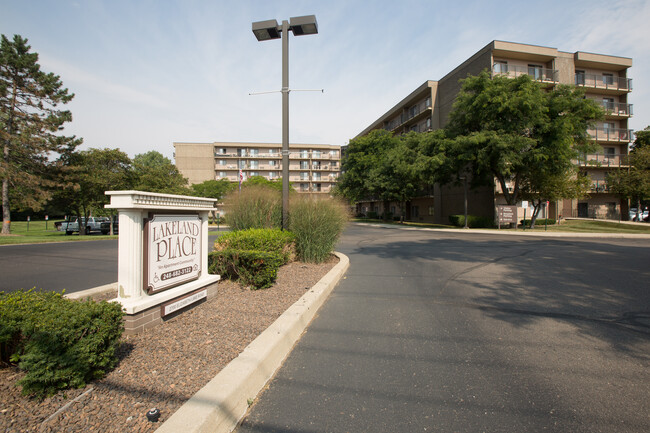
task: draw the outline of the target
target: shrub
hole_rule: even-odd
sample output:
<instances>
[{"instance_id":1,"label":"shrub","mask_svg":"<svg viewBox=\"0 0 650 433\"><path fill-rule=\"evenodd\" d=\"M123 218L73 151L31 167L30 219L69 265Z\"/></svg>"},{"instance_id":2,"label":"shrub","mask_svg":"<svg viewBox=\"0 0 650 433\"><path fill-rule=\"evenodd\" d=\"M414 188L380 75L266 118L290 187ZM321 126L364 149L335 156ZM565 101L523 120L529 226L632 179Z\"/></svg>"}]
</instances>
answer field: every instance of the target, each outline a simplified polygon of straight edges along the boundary
<instances>
[{"instance_id":1,"label":"shrub","mask_svg":"<svg viewBox=\"0 0 650 433\"><path fill-rule=\"evenodd\" d=\"M378 219L379 217L378 213L374 211L371 211L367 212L367 218L370 219Z\"/></svg>"},{"instance_id":2,"label":"shrub","mask_svg":"<svg viewBox=\"0 0 650 433\"><path fill-rule=\"evenodd\" d=\"M294 235L290 232L277 229L249 229L224 233L215 241L214 248L217 251L228 250L251 250L277 253L283 256L283 264L293 260L295 256Z\"/></svg>"},{"instance_id":3,"label":"shrub","mask_svg":"<svg viewBox=\"0 0 650 433\"><path fill-rule=\"evenodd\" d=\"M282 254L271 252L259 251L226 249L209 253L209 272L219 274L227 278L234 280L240 280L242 284L251 286L255 289L261 289L269 287L276 281L278 268L284 263L284 258Z\"/></svg>"},{"instance_id":4,"label":"shrub","mask_svg":"<svg viewBox=\"0 0 650 433\"><path fill-rule=\"evenodd\" d=\"M123 330L121 305L115 303L87 301L83 302L65 299L61 294L52 292L38 292L31 290L6 294L0 292L0 353L4 363L17 363L19 368L26 371L26 375L19 381L23 393L42 397L56 393L60 389L85 386L88 381L102 377L118 363L116 353Z\"/></svg>"},{"instance_id":5,"label":"shrub","mask_svg":"<svg viewBox=\"0 0 650 433\"><path fill-rule=\"evenodd\" d=\"M551 218L545 219L541 218L543 219L537 219L535 222L536 226L543 225L552 225L556 224L556 220ZM527 219L523 220L524 219L520 220L520 224L524 225L524 224L528 227L529 227L531 223L531 219Z\"/></svg>"},{"instance_id":6,"label":"shrub","mask_svg":"<svg viewBox=\"0 0 650 433\"><path fill-rule=\"evenodd\" d=\"M281 192L275 189L263 186L250 186L238 191L231 192L224 200L224 206L227 212L228 224L232 230L243 230L253 228L281 228L282 208Z\"/></svg>"},{"instance_id":7,"label":"shrub","mask_svg":"<svg viewBox=\"0 0 650 433\"><path fill-rule=\"evenodd\" d=\"M289 223L289 229L294 234L296 251L299 260L306 262L320 263L327 259L333 250L348 220L347 207L340 201L329 198L318 198L304 196L295 197L290 206Z\"/></svg>"},{"instance_id":8,"label":"shrub","mask_svg":"<svg viewBox=\"0 0 650 433\"><path fill-rule=\"evenodd\" d=\"M494 222L492 218L486 217L481 217L472 215L468 215L468 227L473 228L494 228ZM465 223L465 215L450 215L449 218L451 224L458 227L464 227Z\"/></svg>"}]
</instances>

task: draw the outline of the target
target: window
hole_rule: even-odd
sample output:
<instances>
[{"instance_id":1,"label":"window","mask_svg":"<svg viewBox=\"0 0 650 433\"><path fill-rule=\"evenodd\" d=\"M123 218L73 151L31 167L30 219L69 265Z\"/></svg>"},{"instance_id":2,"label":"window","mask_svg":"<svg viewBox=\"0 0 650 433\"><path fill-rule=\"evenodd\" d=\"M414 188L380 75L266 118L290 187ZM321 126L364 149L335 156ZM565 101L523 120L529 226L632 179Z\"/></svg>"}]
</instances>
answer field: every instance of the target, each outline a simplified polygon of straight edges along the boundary
<instances>
[{"instance_id":1,"label":"window","mask_svg":"<svg viewBox=\"0 0 650 433\"><path fill-rule=\"evenodd\" d=\"M432 107L431 106L431 98L430 96L425 99L425 106L428 108Z\"/></svg>"},{"instance_id":2,"label":"window","mask_svg":"<svg viewBox=\"0 0 650 433\"><path fill-rule=\"evenodd\" d=\"M428 209L428 214L429 216L433 216L434 214L434 206L429 206Z\"/></svg>"},{"instance_id":3,"label":"window","mask_svg":"<svg viewBox=\"0 0 650 433\"><path fill-rule=\"evenodd\" d=\"M312 169L319 170L317 169L321 169L321 162L319 161L313 161L312 164Z\"/></svg>"},{"instance_id":4,"label":"window","mask_svg":"<svg viewBox=\"0 0 650 433\"><path fill-rule=\"evenodd\" d=\"M508 65L506 61L495 61L493 68L493 72L496 74L507 74L508 72Z\"/></svg>"},{"instance_id":5,"label":"window","mask_svg":"<svg viewBox=\"0 0 650 433\"><path fill-rule=\"evenodd\" d=\"M308 150L301 150L300 153L300 158L304 158L305 159L309 158L309 154Z\"/></svg>"},{"instance_id":6,"label":"window","mask_svg":"<svg viewBox=\"0 0 650 433\"><path fill-rule=\"evenodd\" d=\"M250 161L250 168L253 169L258 169L259 167L259 161L255 160L251 160L253 161Z\"/></svg>"},{"instance_id":7,"label":"window","mask_svg":"<svg viewBox=\"0 0 650 433\"><path fill-rule=\"evenodd\" d=\"M239 161L238 162L238 168L241 169L245 169L246 167L246 161L241 160Z\"/></svg>"},{"instance_id":8,"label":"window","mask_svg":"<svg viewBox=\"0 0 650 433\"><path fill-rule=\"evenodd\" d=\"M575 84L578 85L585 85L585 71L581 70L576 70L575 73Z\"/></svg>"},{"instance_id":9,"label":"window","mask_svg":"<svg viewBox=\"0 0 650 433\"><path fill-rule=\"evenodd\" d=\"M242 157L246 156L246 149L238 148L237 151L237 156Z\"/></svg>"},{"instance_id":10,"label":"window","mask_svg":"<svg viewBox=\"0 0 650 433\"><path fill-rule=\"evenodd\" d=\"M535 80L542 80L543 78L543 67L540 65L529 64L528 67L528 74L532 76Z\"/></svg>"},{"instance_id":11,"label":"window","mask_svg":"<svg viewBox=\"0 0 650 433\"><path fill-rule=\"evenodd\" d=\"M309 180L309 173L307 172L301 172L300 175L300 180Z\"/></svg>"},{"instance_id":12,"label":"window","mask_svg":"<svg viewBox=\"0 0 650 433\"><path fill-rule=\"evenodd\" d=\"M219 171L221 172L218 172L218 177L221 178L227 178L227 173L223 171Z\"/></svg>"},{"instance_id":13,"label":"window","mask_svg":"<svg viewBox=\"0 0 650 433\"><path fill-rule=\"evenodd\" d=\"M614 102L614 98L603 98L603 106L605 110L610 111L614 111L615 104Z\"/></svg>"},{"instance_id":14,"label":"window","mask_svg":"<svg viewBox=\"0 0 650 433\"><path fill-rule=\"evenodd\" d=\"M269 149L268 151L269 155L274 155L278 154L278 150L276 149Z\"/></svg>"},{"instance_id":15,"label":"window","mask_svg":"<svg viewBox=\"0 0 650 433\"><path fill-rule=\"evenodd\" d=\"M418 218L419 216L419 206L415 206L415 205L411 207L411 218Z\"/></svg>"},{"instance_id":16,"label":"window","mask_svg":"<svg viewBox=\"0 0 650 433\"><path fill-rule=\"evenodd\" d=\"M321 190L321 185L320 183L316 183L314 186L314 191L320 192Z\"/></svg>"},{"instance_id":17,"label":"window","mask_svg":"<svg viewBox=\"0 0 650 433\"><path fill-rule=\"evenodd\" d=\"M309 191L309 184L305 183L301 183L300 186L300 190L304 192Z\"/></svg>"},{"instance_id":18,"label":"window","mask_svg":"<svg viewBox=\"0 0 650 433\"><path fill-rule=\"evenodd\" d=\"M218 160L218 165L223 166L227 165L227 161L225 160Z\"/></svg>"},{"instance_id":19,"label":"window","mask_svg":"<svg viewBox=\"0 0 650 433\"><path fill-rule=\"evenodd\" d=\"M321 157L321 151L317 150L313 150L315 151L312 151L312 158L316 159L320 159Z\"/></svg>"},{"instance_id":20,"label":"window","mask_svg":"<svg viewBox=\"0 0 650 433\"><path fill-rule=\"evenodd\" d=\"M332 168L334 168L338 166L338 161L331 161L331 163L330 163Z\"/></svg>"},{"instance_id":21,"label":"window","mask_svg":"<svg viewBox=\"0 0 650 433\"><path fill-rule=\"evenodd\" d=\"M250 156L258 156L259 154L259 149L250 149L249 152Z\"/></svg>"},{"instance_id":22,"label":"window","mask_svg":"<svg viewBox=\"0 0 650 433\"><path fill-rule=\"evenodd\" d=\"M273 179L277 179L278 177L278 173L274 172L270 171L268 177L271 181Z\"/></svg>"},{"instance_id":23,"label":"window","mask_svg":"<svg viewBox=\"0 0 650 433\"><path fill-rule=\"evenodd\" d=\"M320 181L321 179L321 173L319 172L317 172L313 174L313 180Z\"/></svg>"},{"instance_id":24,"label":"window","mask_svg":"<svg viewBox=\"0 0 650 433\"><path fill-rule=\"evenodd\" d=\"M417 115L418 113L418 109L417 105L413 105L415 106L410 107L408 111L409 118L411 118Z\"/></svg>"},{"instance_id":25,"label":"window","mask_svg":"<svg viewBox=\"0 0 650 433\"><path fill-rule=\"evenodd\" d=\"M308 161L300 161L300 169L303 170L307 170L309 169L309 165Z\"/></svg>"},{"instance_id":26,"label":"window","mask_svg":"<svg viewBox=\"0 0 650 433\"><path fill-rule=\"evenodd\" d=\"M615 128L615 123L613 122L604 122L603 125L603 129L606 131L611 130L612 132Z\"/></svg>"},{"instance_id":27,"label":"window","mask_svg":"<svg viewBox=\"0 0 650 433\"><path fill-rule=\"evenodd\" d=\"M277 165L277 161L275 160L270 160L268 163L269 166L272 167L276 167Z\"/></svg>"},{"instance_id":28,"label":"window","mask_svg":"<svg viewBox=\"0 0 650 433\"><path fill-rule=\"evenodd\" d=\"M604 153L606 157L614 157L616 153L616 148L614 147L604 147Z\"/></svg>"},{"instance_id":29,"label":"window","mask_svg":"<svg viewBox=\"0 0 650 433\"><path fill-rule=\"evenodd\" d=\"M336 150L330 150L329 153L330 157L337 157L338 153Z\"/></svg>"},{"instance_id":30,"label":"window","mask_svg":"<svg viewBox=\"0 0 650 433\"><path fill-rule=\"evenodd\" d=\"M426 128L429 129L431 128L432 123L431 118L427 118L425 124L426 124Z\"/></svg>"},{"instance_id":31,"label":"window","mask_svg":"<svg viewBox=\"0 0 650 433\"><path fill-rule=\"evenodd\" d=\"M220 148L216 149L216 154L219 155L225 155L227 153L227 149L225 148Z\"/></svg>"},{"instance_id":32,"label":"window","mask_svg":"<svg viewBox=\"0 0 650 433\"><path fill-rule=\"evenodd\" d=\"M614 83L614 78L613 74L609 73L604 73L602 77L603 84L608 85L613 85Z\"/></svg>"},{"instance_id":33,"label":"window","mask_svg":"<svg viewBox=\"0 0 650 433\"><path fill-rule=\"evenodd\" d=\"M249 177L258 176L260 175L259 172L255 171L251 171L250 173L249 171Z\"/></svg>"}]
</instances>

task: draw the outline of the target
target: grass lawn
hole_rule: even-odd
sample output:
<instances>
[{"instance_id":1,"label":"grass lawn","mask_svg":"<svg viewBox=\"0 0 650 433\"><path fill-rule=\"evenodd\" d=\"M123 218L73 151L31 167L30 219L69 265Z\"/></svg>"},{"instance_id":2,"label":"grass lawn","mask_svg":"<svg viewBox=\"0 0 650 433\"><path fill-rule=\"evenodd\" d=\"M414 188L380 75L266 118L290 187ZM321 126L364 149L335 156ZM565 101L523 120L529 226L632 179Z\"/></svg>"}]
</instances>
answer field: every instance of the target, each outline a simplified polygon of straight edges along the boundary
<instances>
[{"instance_id":1,"label":"grass lawn","mask_svg":"<svg viewBox=\"0 0 650 433\"><path fill-rule=\"evenodd\" d=\"M78 241L108 239L117 239L117 235L112 236L108 235L95 234L80 236L76 233L72 235L66 235L65 232L57 231L54 225L54 221L47 221L47 230L45 221L33 221L29 222L23 221L12 221L11 226L11 235L0 235L0 245L53 242Z\"/></svg>"},{"instance_id":2,"label":"grass lawn","mask_svg":"<svg viewBox=\"0 0 650 433\"><path fill-rule=\"evenodd\" d=\"M650 223L644 224L622 224L614 222L593 220L565 220L559 225L549 225L545 228L543 224L535 226L534 233L547 231L574 233L613 233L650 234ZM451 225L432 224L424 223L406 222L402 226L429 228L462 229ZM373 224L390 224L401 225L396 222L385 222L381 220L357 218L352 221ZM514 229L502 229L502 231L514 231ZM520 226L516 231L523 231ZM528 227L525 231L531 231Z\"/></svg>"}]
</instances>

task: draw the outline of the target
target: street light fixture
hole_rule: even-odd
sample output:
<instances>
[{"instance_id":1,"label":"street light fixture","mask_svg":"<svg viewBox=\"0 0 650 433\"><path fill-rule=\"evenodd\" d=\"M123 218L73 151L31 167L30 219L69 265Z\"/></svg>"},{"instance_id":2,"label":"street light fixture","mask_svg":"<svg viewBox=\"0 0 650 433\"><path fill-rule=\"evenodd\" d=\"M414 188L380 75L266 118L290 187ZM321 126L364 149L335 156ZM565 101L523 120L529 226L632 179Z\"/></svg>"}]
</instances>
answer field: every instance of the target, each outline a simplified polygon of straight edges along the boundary
<instances>
[{"instance_id":1,"label":"street light fixture","mask_svg":"<svg viewBox=\"0 0 650 433\"><path fill-rule=\"evenodd\" d=\"M282 95L282 175L283 179L282 192L282 228L287 230L288 217L289 197L289 93L288 40L288 32L292 31L295 36L314 34L318 34L317 18L313 15L297 17L291 17L289 21L283 20L281 26L276 19L257 22L252 22L252 30L258 41L262 41L282 38Z\"/></svg>"}]
</instances>

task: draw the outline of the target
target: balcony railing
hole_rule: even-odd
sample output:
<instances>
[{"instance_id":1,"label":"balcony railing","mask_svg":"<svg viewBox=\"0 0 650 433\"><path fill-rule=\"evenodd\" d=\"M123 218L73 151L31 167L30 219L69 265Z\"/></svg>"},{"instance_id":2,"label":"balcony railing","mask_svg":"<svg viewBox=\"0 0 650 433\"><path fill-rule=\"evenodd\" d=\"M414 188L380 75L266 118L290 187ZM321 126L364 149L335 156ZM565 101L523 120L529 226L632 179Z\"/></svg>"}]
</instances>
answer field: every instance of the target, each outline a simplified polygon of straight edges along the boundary
<instances>
[{"instance_id":1,"label":"balcony railing","mask_svg":"<svg viewBox=\"0 0 650 433\"><path fill-rule=\"evenodd\" d=\"M523 75L530 75L534 80L544 82L554 83L558 81L558 70L542 68L530 67L511 65L496 64L493 68L493 75L503 75L514 78Z\"/></svg>"},{"instance_id":2,"label":"balcony railing","mask_svg":"<svg viewBox=\"0 0 650 433\"><path fill-rule=\"evenodd\" d=\"M604 193L609 192L609 186L606 181L602 180L594 180L592 184L590 190L590 192L595 193Z\"/></svg>"},{"instance_id":3,"label":"balcony railing","mask_svg":"<svg viewBox=\"0 0 650 433\"><path fill-rule=\"evenodd\" d=\"M602 104L604 109L608 115L623 116L629 117L633 115L632 104L603 101Z\"/></svg>"},{"instance_id":4,"label":"balcony railing","mask_svg":"<svg viewBox=\"0 0 650 433\"><path fill-rule=\"evenodd\" d=\"M628 155L624 154L587 154L582 156L577 160L577 165L585 167L628 167Z\"/></svg>"},{"instance_id":5,"label":"balcony railing","mask_svg":"<svg viewBox=\"0 0 650 433\"><path fill-rule=\"evenodd\" d=\"M632 90L632 78L616 77L608 75L585 74L579 73L575 75L575 85L582 87L600 89L625 91L627 92Z\"/></svg>"},{"instance_id":6,"label":"balcony railing","mask_svg":"<svg viewBox=\"0 0 650 433\"><path fill-rule=\"evenodd\" d=\"M633 139L633 133L631 129L607 128L594 128L592 129L588 129L587 131L590 136L597 141L618 142L631 142Z\"/></svg>"},{"instance_id":7,"label":"balcony railing","mask_svg":"<svg viewBox=\"0 0 650 433\"><path fill-rule=\"evenodd\" d=\"M400 116L393 119L387 122L385 122L384 127L387 130L393 130L399 126L419 115L421 113L431 108L431 101L428 97L426 100L422 101L415 105L409 107L402 112Z\"/></svg>"}]
</instances>

